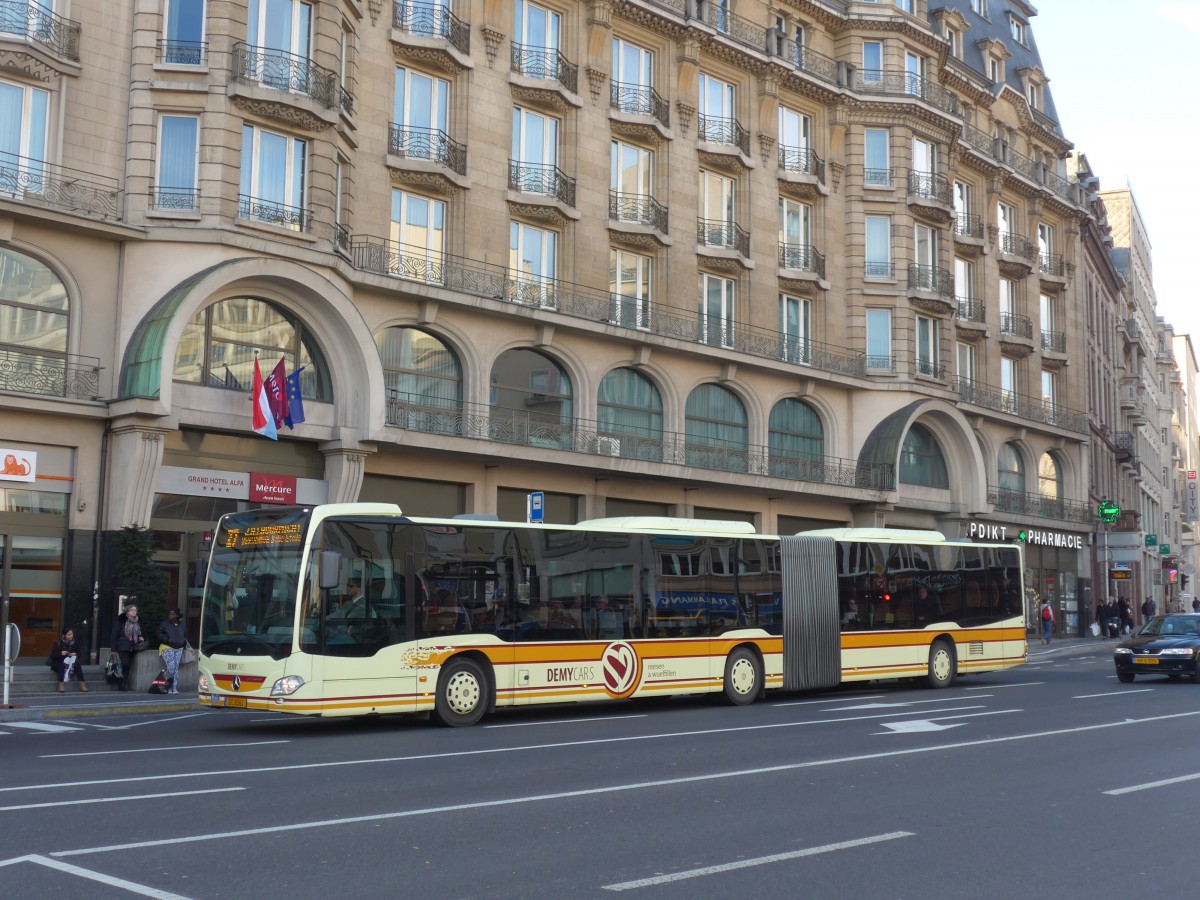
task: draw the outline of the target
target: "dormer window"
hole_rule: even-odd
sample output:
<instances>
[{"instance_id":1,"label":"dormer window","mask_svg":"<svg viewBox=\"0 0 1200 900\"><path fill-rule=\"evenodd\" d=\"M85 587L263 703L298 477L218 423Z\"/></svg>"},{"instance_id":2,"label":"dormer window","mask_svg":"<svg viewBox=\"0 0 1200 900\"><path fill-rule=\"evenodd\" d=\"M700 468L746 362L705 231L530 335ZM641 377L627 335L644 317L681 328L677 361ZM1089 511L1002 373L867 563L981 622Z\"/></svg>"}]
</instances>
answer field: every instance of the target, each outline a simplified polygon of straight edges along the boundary
<instances>
[{"instance_id":1,"label":"dormer window","mask_svg":"<svg viewBox=\"0 0 1200 900\"><path fill-rule=\"evenodd\" d=\"M1024 21L1010 14L1010 31L1013 39L1023 46L1027 46L1027 26Z\"/></svg>"},{"instance_id":2,"label":"dormer window","mask_svg":"<svg viewBox=\"0 0 1200 900\"><path fill-rule=\"evenodd\" d=\"M962 59L962 47L961 36L958 31L950 27L946 27L944 36L949 48L950 56L957 59Z\"/></svg>"},{"instance_id":3,"label":"dormer window","mask_svg":"<svg viewBox=\"0 0 1200 900\"><path fill-rule=\"evenodd\" d=\"M994 83L1000 83L1004 81L1004 66L1002 61L994 57L988 58L988 77Z\"/></svg>"},{"instance_id":4,"label":"dormer window","mask_svg":"<svg viewBox=\"0 0 1200 900\"><path fill-rule=\"evenodd\" d=\"M970 0L970 7L971 11L983 17L987 17L987 0Z\"/></svg>"}]
</instances>

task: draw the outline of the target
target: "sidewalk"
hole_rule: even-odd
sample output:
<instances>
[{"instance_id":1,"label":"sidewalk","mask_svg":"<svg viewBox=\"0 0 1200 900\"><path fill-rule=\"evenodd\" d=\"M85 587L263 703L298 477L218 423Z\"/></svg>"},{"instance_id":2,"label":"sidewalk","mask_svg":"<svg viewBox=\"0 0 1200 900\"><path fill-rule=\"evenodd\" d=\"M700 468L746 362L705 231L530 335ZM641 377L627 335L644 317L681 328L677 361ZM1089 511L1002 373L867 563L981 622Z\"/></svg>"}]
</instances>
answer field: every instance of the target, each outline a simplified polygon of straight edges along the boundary
<instances>
[{"instance_id":1,"label":"sidewalk","mask_svg":"<svg viewBox=\"0 0 1200 900\"><path fill-rule=\"evenodd\" d=\"M10 684L9 706L0 705L0 723L18 721L36 721L44 719L65 719L113 715L173 713L201 708L194 689L174 695L155 695L144 692L123 692L115 690L105 681L100 667L86 666L89 692L84 694L75 683L69 684L65 692L57 693L55 682L46 676L47 669L43 666L19 664L13 668L14 682L21 682L22 690L16 692ZM39 689L30 692L28 685L34 679Z\"/></svg>"}]
</instances>

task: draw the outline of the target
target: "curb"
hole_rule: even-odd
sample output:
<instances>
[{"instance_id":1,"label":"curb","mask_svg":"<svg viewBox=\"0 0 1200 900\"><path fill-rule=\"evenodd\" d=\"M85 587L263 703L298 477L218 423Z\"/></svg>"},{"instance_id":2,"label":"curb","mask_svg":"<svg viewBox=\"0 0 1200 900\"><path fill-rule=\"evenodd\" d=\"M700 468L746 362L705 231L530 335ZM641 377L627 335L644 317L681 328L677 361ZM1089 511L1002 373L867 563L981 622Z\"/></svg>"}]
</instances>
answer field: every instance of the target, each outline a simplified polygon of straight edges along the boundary
<instances>
[{"instance_id":1,"label":"curb","mask_svg":"<svg viewBox=\"0 0 1200 900\"><path fill-rule=\"evenodd\" d=\"M0 708L0 723L18 721L35 721L49 719L95 718L114 715L152 715L190 711L204 709L197 699L167 703L139 704L126 703L116 704L97 703L81 706L46 707L28 706Z\"/></svg>"}]
</instances>

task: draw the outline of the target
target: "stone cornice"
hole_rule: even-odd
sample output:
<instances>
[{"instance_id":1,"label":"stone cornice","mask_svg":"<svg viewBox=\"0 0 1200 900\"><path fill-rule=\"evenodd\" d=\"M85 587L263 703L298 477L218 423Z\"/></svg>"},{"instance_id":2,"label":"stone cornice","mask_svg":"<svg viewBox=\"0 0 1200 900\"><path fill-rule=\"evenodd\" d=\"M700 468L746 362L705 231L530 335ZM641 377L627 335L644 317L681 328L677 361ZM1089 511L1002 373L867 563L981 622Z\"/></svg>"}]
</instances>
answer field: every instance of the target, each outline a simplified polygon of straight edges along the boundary
<instances>
[{"instance_id":1,"label":"stone cornice","mask_svg":"<svg viewBox=\"0 0 1200 900\"><path fill-rule=\"evenodd\" d=\"M625 0L617 0L613 7L614 17L633 23L646 30L671 40L678 38L687 29L682 23L669 18L665 12L657 8L644 6Z\"/></svg>"}]
</instances>

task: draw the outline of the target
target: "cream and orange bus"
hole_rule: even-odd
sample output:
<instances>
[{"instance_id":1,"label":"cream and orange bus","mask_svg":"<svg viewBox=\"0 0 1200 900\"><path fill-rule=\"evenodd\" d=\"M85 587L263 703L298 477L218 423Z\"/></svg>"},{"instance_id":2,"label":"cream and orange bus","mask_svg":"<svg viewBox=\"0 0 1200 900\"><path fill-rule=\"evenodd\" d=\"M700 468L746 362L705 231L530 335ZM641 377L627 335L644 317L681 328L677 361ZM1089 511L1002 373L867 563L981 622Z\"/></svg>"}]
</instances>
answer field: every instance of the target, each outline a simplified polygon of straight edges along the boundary
<instances>
[{"instance_id":1,"label":"cream and orange bus","mask_svg":"<svg viewBox=\"0 0 1200 900\"><path fill-rule=\"evenodd\" d=\"M771 689L802 691L862 680L920 678L939 688L961 675L1001 670L1024 663L1027 651L1023 609L1005 600L1024 582L1020 546L952 541L933 531L840 529L787 536L759 535L745 523L667 518L600 519L569 526L525 524L473 518L406 518L395 505L360 503L260 509L226 515L220 521L205 582L200 653L200 701L207 706L321 716L347 716L430 712L444 725L471 725L496 707L684 694L719 693L732 704L749 704Z\"/></svg>"}]
</instances>

